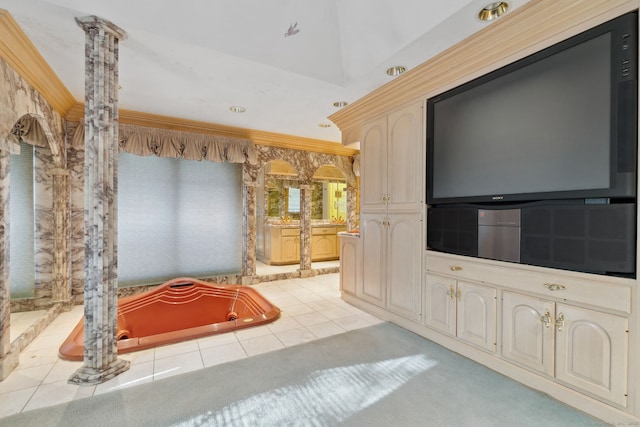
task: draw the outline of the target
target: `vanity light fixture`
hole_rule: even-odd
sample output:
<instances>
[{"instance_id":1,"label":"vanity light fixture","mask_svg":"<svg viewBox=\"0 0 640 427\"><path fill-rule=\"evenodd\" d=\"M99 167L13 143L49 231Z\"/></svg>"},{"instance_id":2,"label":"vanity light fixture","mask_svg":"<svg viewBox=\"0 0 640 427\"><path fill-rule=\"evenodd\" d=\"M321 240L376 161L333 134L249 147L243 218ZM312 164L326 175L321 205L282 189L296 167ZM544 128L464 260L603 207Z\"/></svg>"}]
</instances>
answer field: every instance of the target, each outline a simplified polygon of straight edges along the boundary
<instances>
[{"instance_id":1,"label":"vanity light fixture","mask_svg":"<svg viewBox=\"0 0 640 427\"><path fill-rule=\"evenodd\" d=\"M347 104L347 102L345 101L338 101L333 103L333 106L339 108L345 107Z\"/></svg>"},{"instance_id":2,"label":"vanity light fixture","mask_svg":"<svg viewBox=\"0 0 640 427\"><path fill-rule=\"evenodd\" d=\"M509 8L509 4L503 0L499 2L494 2L489 4L480 10L477 16L479 20L487 22L491 21L500 17L506 13Z\"/></svg>"},{"instance_id":3,"label":"vanity light fixture","mask_svg":"<svg viewBox=\"0 0 640 427\"><path fill-rule=\"evenodd\" d=\"M231 106L230 109L230 111L237 113L243 113L247 110L244 107L240 106Z\"/></svg>"},{"instance_id":4,"label":"vanity light fixture","mask_svg":"<svg viewBox=\"0 0 640 427\"><path fill-rule=\"evenodd\" d=\"M392 66L386 70L386 73L390 76L397 76L402 74L406 71L406 67L404 66Z\"/></svg>"}]
</instances>

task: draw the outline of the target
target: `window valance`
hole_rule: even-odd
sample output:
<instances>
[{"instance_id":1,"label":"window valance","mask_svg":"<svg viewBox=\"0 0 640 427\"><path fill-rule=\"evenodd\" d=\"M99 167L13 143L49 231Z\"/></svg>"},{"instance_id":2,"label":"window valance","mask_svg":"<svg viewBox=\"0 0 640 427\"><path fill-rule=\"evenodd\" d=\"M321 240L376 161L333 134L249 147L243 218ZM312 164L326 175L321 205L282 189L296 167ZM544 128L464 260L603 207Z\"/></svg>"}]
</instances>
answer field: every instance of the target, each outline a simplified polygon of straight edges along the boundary
<instances>
[{"instance_id":1,"label":"window valance","mask_svg":"<svg viewBox=\"0 0 640 427\"><path fill-rule=\"evenodd\" d=\"M207 134L199 134L190 132L155 128L120 123L119 128L119 149L126 152L142 156L156 155L160 157L183 158L189 160L206 160L214 162L243 163L257 164L258 156L253 141ZM80 123L73 133L71 144L74 149L84 150L84 124Z\"/></svg>"},{"instance_id":2,"label":"window valance","mask_svg":"<svg viewBox=\"0 0 640 427\"><path fill-rule=\"evenodd\" d=\"M11 130L11 134L16 138L18 142L23 142L34 146L43 147L48 147L49 143L45 132L36 118L28 115L24 115L16 122Z\"/></svg>"}]
</instances>

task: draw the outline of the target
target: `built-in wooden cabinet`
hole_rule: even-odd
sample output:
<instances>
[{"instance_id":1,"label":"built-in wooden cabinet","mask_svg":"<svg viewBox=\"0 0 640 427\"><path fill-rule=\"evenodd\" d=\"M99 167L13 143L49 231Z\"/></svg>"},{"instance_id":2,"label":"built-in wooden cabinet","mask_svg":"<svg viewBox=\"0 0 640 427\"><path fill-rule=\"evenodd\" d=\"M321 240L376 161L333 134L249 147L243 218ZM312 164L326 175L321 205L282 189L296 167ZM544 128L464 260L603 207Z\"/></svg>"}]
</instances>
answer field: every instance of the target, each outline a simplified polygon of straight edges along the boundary
<instances>
[{"instance_id":1,"label":"built-in wooden cabinet","mask_svg":"<svg viewBox=\"0 0 640 427\"><path fill-rule=\"evenodd\" d=\"M364 125L362 132L361 155L361 185L360 202L362 211L390 210L422 210L424 198L423 173L424 165L423 115L422 102L416 102L370 122Z\"/></svg>"},{"instance_id":2,"label":"built-in wooden cabinet","mask_svg":"<svg viewBox=\"0 0 640 427\"><path fill-rule=\"evenodd\" d=\"M350 303L395 323L526 385L611 424L638 424L640 420L640 326L638 282L636 277L622 277L566 271L423 250L422 298L424 310L422 320L404 318L389 306L389 256L385 239L389 238L385 221L397 213L421 212L427 217L429 207L423 204L425 141L420 132L417 144L411 145L411 115L420 123L424 113L416 105L397 108L405 100L430 97L450 89L473 74L482 74L528 54L521 43L514 43L503 52L463 70L459 65L468 63L469 51L481 52L486 46L486 38L467 39L461 47L436 58L407 80L398 80L394 90L375 92L344 113L337 113L335 117L352 128L361 122L361 217L362 281L355 296L344 287L343 298ZM638 3L597 1L590 10L575 8L556 17L557 29L549 38L537 29L516 24L512 28L531 49L559 41L569 33L574 34L626 12L638 9ZM540 10L557 2L545 1ZM387 114L381 115L381 105L388 107ZM462 70L455 77L451 78L451 70ZM417 238L427 239L423 230ZM407 85L407 81L416 83L419 87ZM407 295L418 295L408 288ZM412 159L422 163L414 167ZM395 142L395 136L406 135ZM413 245L411 238L404 244Z\"/></svg>"},{"instance_id":3,"label":"built-in wooden cabinet","mask_svg":"<svg viewBox=\"0 0 640 427\"><path fill-rule=\"evenodd\" d=\"M550 376L576 389L593 395L621 406L626 406L626 383L628 340L627 336L628 320L623 317L562 303L558 303L526 295L505 291L503 295L503 357L512 361Z\"/></svg>"},{"instance_id":4,"label":"built-in wooden cabinet","mask_svg":"<svg viewBox=\"0 0 640 427\"><path fill-rule=\"evenodd\" d=\"M422 237L422 212L424 200L424 165L423 116L422 101L409 104L365 124L362 129L361 154L360 231L362 242L362 283L356 294L365 301L385 308L403 317L419 321L422 317L422 287L421 282L423 241Z\"/></svg>"},{"instance_id":5,"label":"built-in wooden cabinet","mask_svg":"<svg viewBox=\"0 0 640 427\"><path fill-rule=\"evenodd\" d=\"M312 227L311 245L312 261L317 261L334 260L339 258L339 249L338 245L337 232L344 231L346 227L337 228L335 227Z\"/></svg>"},{"instance_id":6,"label":"built-in wooden cabinet","mask_svg":"<svg viewBox=\"0 0 640 427\"><path fill-rule=\"evenodd\" d=\"M425 277L425 325L441 333L453 336L462 342L495 352L498 357L579 392L621 407L627 407L627 391L628 323L630 287L616 283L615 278L602 278L602 282L593 279L593 275L565 272L554 274L552 270L530 267L531 271L525 272L522 266L429 252L425 262L428 271Z\"/></svg>"},{"instance_id":7,"label":"built-in wooden cabinet","mask_svg":"<svg viewBox=\"0 0 640 427\"><path fill-rule=\"evenodd\" d=\"M404 317L417 320L421 319L422 311L421 300L422 290L420 274L421 270L421 241L418 237L422 227L421 214L361 214L361 224L360 233L364 235L362 252L363 262L363 275L362 288L356 293L362 298L372 303L388 309Z\"/></svg>"},{"instance_id":8,"label":"built-in wooden cabinet","mask_svg":"<svg viewBox=\"0 0 640 427\"><path fill-rule=\"evenodd\" d=\"M361 241L358 235L351 235L343 233L339 236L340 268L340 286L341 292L345 292L353 296L362 289L362 268Z\"/></svg>"},{"instance_id":9,"label":"built-in wooden cabinet","mask_svg":"<svg viewBox=\"0 0 640 427\"><path fill-rule=\"evenodd\" d=\"M496 301L497 289L490 287L427 273L426 280L425 324L438 330L456 337L468 343L492 352L496 352L496 330L497 308Z\"/></svg>"}]
</instances>

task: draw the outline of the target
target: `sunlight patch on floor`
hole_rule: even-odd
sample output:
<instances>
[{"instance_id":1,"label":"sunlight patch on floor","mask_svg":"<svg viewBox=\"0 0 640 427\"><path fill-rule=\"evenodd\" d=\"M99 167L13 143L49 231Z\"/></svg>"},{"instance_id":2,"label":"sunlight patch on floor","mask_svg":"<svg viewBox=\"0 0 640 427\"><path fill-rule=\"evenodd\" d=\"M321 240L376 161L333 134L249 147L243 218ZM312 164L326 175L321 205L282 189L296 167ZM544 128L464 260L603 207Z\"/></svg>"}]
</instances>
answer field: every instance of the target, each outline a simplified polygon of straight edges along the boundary
<instances>
[{"instance_id":1,"label":"sunlight patch on floor","mask_svg":"<svg viewBox=\"0 0 640 427\"><path fill-rule=\"evenodd\" d=\"M438 363L422 355L415 355L371 363L366 363L317 371L311 374L304 383L284 387L264 392L233 403L216 412L211 411L174 425L181 426L222 425L226 426L243 425L277 426L288 425L324 425L343 421L387 396L418 375L426 371Z\"/></svg>"}]
</instances>

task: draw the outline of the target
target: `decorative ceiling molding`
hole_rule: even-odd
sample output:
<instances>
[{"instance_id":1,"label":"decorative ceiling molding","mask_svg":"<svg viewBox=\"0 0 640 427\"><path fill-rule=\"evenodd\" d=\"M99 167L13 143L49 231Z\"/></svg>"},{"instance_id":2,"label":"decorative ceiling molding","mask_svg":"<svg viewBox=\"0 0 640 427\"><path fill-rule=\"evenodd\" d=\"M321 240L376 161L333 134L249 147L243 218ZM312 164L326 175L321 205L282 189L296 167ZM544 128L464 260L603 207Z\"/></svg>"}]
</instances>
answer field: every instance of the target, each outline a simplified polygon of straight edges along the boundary
<instances>
[{"instance_id":1,"label":"decorative ceiling molding","mask_svg":"<svg viewBox=\"0 0 640 427\"><path fill-rule=\"evenodd\" d=\"M70 121L79 121L84 115L84 105L75 99L25 34L8 11L0 8L0 56L46 99L56 111ZM357 154L358 150L346 148L334 142L263 131L219 125L209 123L120 109L120 122L144 126L220 135L234 138L251 139L255 144L345 156Z\"/></svg>"},{"instance_id":2,"label":"decorative ceiling molding","mask_svg":"<svg viewBox=\"0 0 640 427\"><path fill-rule=\"evenodd\" d=\"M203 122L123 109L119 109L119 122L142 126L176 130L252 140L254 144L306 151L345 156L351 156L359 153L359 150L345 147L337 143L327 141L243 128L226 126ZM69 111L65 118L69 121L80 121L84 115L84 103L76 103Z\"/></svg>"},{"instance_id":3,"label":"decorative ceiling molding","mask_svg":"<svg viewBox=\"0 0 640 427\"><path fill-rule=\"evenodd\" d=\"M535 52L596 25L638 8L638 2L630 0L605 0L571 1L541 0L531 2L501 18L484 29L340 110L329 117L344 133L361 126L365 122L408 102L433 96ZM349 140L342 143L355 142Z\"/></svg>"},{"instance_id":4,"label":"decorative ceiling molding","mask_svg":"<svg viewBox=\"0 0 640 427\"><path fill-rule=\"evenodd\" d=\"M69 109L77 102L74 98L16 22L7 10L0 9L0 56L23 78L46 99L57 112L64 116Z\"/></svg>"}]
</instances>

